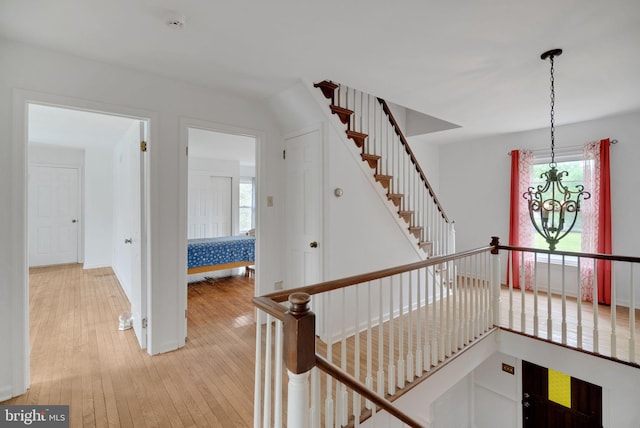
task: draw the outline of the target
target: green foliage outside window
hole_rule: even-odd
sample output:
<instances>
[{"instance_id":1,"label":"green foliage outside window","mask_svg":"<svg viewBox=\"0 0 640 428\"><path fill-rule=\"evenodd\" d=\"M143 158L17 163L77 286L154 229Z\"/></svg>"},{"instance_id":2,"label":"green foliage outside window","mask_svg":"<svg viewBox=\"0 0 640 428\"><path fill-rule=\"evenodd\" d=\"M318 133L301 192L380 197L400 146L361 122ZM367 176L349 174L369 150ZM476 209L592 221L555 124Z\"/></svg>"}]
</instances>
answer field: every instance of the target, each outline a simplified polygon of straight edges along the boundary
<instances>
[{"instance_id":1,"label":"green foliage outside window","mask_svg":"<svg viewBox=\"0 0 640 428\"><path fill-rule=\"evenodd\" d=\"M574 191L577 185L583 183L584 161L578 160L579 161L557 162L557 167L558 171L567 171L568 175L563 178L562 182L569 190ZM556 246L556 250L561 251L581 252L582 224L582 213L579 213L572 231L563 238ZM532 186L536 187L545 183L545 179L541 175L550 169L548 163L534 164L533 169ZM548 249L549 247L545 239L536 231L534 231L534 248Z\"/></svg>"}]
</instances>

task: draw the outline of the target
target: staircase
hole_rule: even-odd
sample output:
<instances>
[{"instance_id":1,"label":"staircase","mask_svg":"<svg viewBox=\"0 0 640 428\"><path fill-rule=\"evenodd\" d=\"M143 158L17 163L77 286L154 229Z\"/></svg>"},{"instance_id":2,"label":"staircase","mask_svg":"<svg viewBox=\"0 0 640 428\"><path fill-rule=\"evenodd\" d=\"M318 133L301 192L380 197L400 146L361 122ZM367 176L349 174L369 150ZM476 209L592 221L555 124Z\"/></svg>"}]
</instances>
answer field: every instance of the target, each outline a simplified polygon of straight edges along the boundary
<instances>
[{"instance_id":1,"label":"staircase","mask_svg":"<svg viewBox=\"0 0 640 428\"><path fill-rule=\"evenodd\" d=\"M455 253L453 222L448 219L426 177L416 159L390 109L384 100L340 84L325 80L314 84L329 102L329 109L345 127L346 138L352 141L359 150L362 161L367 163L372 172L372 179L382 187L396 214L406 226L407 236L422 250L426 257Z\"/></svg>"}]
</instances>

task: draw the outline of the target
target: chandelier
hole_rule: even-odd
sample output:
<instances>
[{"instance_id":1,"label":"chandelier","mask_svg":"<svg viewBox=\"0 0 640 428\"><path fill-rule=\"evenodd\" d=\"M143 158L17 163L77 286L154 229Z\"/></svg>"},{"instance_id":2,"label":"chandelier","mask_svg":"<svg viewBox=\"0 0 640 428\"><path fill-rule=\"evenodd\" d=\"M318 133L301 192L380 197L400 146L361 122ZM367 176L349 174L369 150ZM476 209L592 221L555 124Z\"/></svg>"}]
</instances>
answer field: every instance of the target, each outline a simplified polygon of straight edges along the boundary
<instances>
[{"instance_id":1,"label":"chandelier","mask_svg":"<svg viewBox=\"0 0 640 428\"><path fill-rule=\"evenodd\" d=\"M581 200L590 198L590 193L584 190L584 185L576 185L574 191L569 190L562 182L563 177L569 176L567 171L558 171L555 161L554 118L555 91L554 84L554 58L562 53L562 49L554 49L543 53L540 59L545 60L549 59L551 64L550 73L551 91L550 100L551 160L548 171L544 172L540 177L545 179L545 183L529 188L522 196L528 200L528 208L531 221L537 232L544 237L551 251L555 250L557 243L571 231L575 224L580 208Z\"/></svg>"}]
</instances>

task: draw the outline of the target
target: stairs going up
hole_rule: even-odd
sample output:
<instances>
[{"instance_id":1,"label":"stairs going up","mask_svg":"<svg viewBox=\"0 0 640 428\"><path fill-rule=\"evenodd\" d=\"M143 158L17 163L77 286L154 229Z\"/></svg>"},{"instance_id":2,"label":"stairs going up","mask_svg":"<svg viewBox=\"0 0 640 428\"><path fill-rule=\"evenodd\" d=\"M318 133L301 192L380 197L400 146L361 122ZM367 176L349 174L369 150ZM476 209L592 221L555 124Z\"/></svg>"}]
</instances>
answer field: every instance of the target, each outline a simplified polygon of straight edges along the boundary
<instances>
[{"instance_id":1,"label":"stairs going up","mask_svg":"<svg viewBox=\"0 0 640 428\"><path fill-rule=\"evenodd\" d=\"M382 186L393 205L399 218L407 224L407 234L415 239L417 245L427 256L448 254L455 251L453 223L449 221L426 178L396 121L384 100L327 80L314 84L330 102L329 107L331 113L337 115L341 123L346 126L346 138L352 140L361 153L361 158L373 171L373 179Z\"/></svg>"}]
</instances>

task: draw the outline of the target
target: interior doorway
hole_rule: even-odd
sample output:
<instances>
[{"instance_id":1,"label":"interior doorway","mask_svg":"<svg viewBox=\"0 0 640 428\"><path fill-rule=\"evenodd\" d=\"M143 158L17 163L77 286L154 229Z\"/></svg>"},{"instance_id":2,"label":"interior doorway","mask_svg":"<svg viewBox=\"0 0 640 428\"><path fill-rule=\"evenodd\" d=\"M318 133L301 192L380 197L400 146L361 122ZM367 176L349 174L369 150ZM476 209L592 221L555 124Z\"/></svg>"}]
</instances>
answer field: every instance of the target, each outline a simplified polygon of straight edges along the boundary
<instances>
[{"instance_id":1,"label":"interior doorway","mask_svg":"<svg viewBox=\"0 0 640 428\"><path fill-rule=\"evenodd\" d=\"M257 168L258 137L242 130L232 129L212 124L184 124L187 148L186 177L186 208L185 223L187 273L185 283L185 307L188 306L188 284L195 284L206 280L213 284L219 278L249 274L253 277L259 270L259 261L257 255L257 243L259 238L257 194L259 186Z\"/></svg>"},{"instance_id":2,"label":"interior doorway","mask_svg":"<svg viewBox=\"0 0 640 428\"><path fill-rule=\"evenodd\" d=\"M522 364L523 382L523 428L536 428L540 427L555 428L593 428L602 426L602 387L590 383L523 360Z\"/></svg>"},{"instance_id":3,"label":"interior doorway","mask_svg":"<svg viewBox=\"0 0 640 428\"><path fill-rule=\"evenodd\" d=\"M28 268L69 263L82 263L85 269L111 267L130 302L134 330L141 348L147 348L146 324L148 251L147 230L147 184L148 165L141 141L147 141L148 120L103 112L89 111L71 106L63 106L28 102L27 107L26 154L27 208L26 213L28 260Z\"/></svg>"}]
</instances>

